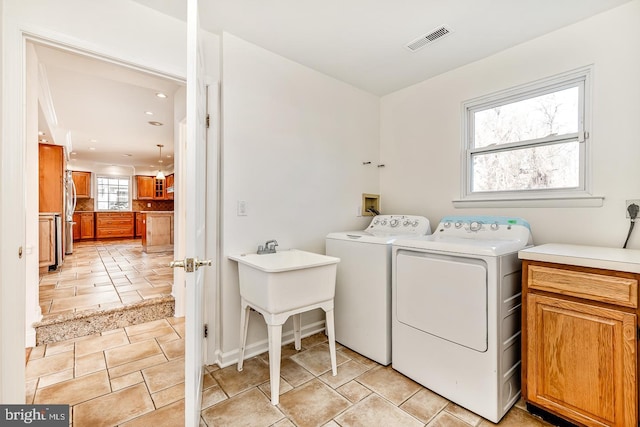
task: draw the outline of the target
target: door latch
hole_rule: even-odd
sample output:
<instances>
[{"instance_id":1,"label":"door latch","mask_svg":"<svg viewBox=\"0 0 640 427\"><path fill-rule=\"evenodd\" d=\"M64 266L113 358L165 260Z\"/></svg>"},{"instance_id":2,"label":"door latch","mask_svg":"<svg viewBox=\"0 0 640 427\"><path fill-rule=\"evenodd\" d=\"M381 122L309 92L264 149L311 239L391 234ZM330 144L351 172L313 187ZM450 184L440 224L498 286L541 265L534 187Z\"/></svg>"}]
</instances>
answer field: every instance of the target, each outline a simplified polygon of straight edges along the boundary
<instances>
[{"instance_id":1,"label":"door latch","mask_svg":"<svg viewBox=\"0 0 640 427\"><path fill-rule=\"evenodd\" d=\"M192 272L196 271L199 267L206 266L212 266L212 260L200 260L196 258L186 258L183 260L175 260L169 263L169 267L174 268L178 267L183 268L187 272Z\"/></svg>"}]
</instances>

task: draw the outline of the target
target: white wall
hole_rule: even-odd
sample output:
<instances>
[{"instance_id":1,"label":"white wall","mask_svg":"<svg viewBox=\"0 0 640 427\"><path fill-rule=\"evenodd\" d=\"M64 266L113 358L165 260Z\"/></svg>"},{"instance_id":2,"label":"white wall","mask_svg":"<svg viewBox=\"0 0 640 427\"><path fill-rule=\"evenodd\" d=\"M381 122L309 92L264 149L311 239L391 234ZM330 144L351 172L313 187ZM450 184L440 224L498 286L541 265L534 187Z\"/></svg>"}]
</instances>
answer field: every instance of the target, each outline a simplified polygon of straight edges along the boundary
<instances>
[{"instance_id":1,"label":"white wall","mask_svg":"<svg viewBox=\"0 0 640 427\"><path fill-rule=\"evenodd\" d=\"M258 245L275 238L279 243L279 249L294 248L324 253L324 237L331 231L365 228L368 221L355 215L363 193L378 193L378 170L374 165L362 166L363 161L377 162L379 134L379 98L331 78L225 33L222 38L223 189L222 224L223 249L221 294L222 328L221 347L223 364L235 361L238 342L240 309L237 264L226 259L229 254L256 251ZM261 317L257 316L251 321L249 346L266 338L266 328ZM237 203L240 199L247 202L247 216L237 216ZM303 317L303 325L324 319L317 313ZM267 343L261 342L263 351Z\"/></svg>"},{"instance_id":2,"label":"white wall","mask_svg":"<svg viewBox=\"0 0 640 427\"><path fill-rule=\"evenodd\" d=\"M387 165L381 172L381 190L386 209L397 212L426 215L434 224L446 214L461 214L518 215L530 221L535 244L555 242L615 246L621 247L625 240L629 222L625 217L625 200L640 198L640 148L637 125L640 114L640 2L636 0L612 10L386 96L381 99L381 162ZM576 208L479 208L455 209L451 201L460 198L461 162L461 105L466 100L577 68L594 63L592 124L591 133L593 194L605 197L603 207ZM640 231L636 231L628 246L640 248Z\"/></svg>"},{"instance_id":3,"label":"white wall","mask_svg":"<svg viewBox=\"0 0 640 427\"><path fill-rule=\"evenodd\" d=\"M26 258L18 259L18 247L37 247L37 241L33 241L34 232L26 232L26 193L28 189L25 176L28 171L24 166L26 144L23 90L25 89L24 73L25 55L23 35L30 34L140 66L169 75L183 78L186 74L186 27L185 23L152 10L130 0L115 0L107 2L79 0L63 0L52 2L45 0L1 0L2 18L2 123L11 125L2 127L0 182L0 288L1 294L0 303L2 350L0 354L0 400L4 403L19 403L24 401L24 375L25 285L32 286L25 278ZM38 227L36 222L27 227Z\"/></svg>"}]
</instances>

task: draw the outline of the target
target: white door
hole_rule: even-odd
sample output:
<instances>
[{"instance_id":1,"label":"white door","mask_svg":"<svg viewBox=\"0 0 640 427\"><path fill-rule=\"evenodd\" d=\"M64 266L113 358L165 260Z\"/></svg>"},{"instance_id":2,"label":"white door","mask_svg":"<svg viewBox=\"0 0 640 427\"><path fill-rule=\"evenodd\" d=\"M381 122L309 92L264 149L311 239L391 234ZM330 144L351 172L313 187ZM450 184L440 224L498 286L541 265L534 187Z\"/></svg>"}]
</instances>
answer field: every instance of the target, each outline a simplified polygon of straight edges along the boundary
<instances>
[{"instance_id":1,"label":"white door","mask_svg":"<svg viewBox=\"0 0 640 427\"><path fill-rule=\"evenodd\" d=\"M185 183L185 272L186 297L185 302L186 333L185 340L185 427L199 427L201 400L204 340L204 269L199 264L205 255L206 161L206 90L204 79L202 51L199 38L198 0L188 0L187 9L188 16L187 22L187 133L185 155L185 170L182 175Z\"/></svg>"}]
</instances>

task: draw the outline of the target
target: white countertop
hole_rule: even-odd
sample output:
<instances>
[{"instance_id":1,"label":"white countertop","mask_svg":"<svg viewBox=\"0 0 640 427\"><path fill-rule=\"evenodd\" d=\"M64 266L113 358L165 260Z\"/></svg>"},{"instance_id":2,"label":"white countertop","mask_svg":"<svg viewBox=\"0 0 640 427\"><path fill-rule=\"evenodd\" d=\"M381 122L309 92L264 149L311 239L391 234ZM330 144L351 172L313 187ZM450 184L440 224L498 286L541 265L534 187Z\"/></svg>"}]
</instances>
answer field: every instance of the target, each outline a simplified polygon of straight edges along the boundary
<instances>
[{"instance_id":1,"label":"white countertop","mask_svg":"<svg viewBox=\"0 0 640 427\"><path fill-rule=\"evenodd\" d=\"M554 263L612 270L636 273L640 273L640 250L565 244L555 244L551 243L533 247L519 251L519 258L521 259Z\"/></svg>"}]
</instances>

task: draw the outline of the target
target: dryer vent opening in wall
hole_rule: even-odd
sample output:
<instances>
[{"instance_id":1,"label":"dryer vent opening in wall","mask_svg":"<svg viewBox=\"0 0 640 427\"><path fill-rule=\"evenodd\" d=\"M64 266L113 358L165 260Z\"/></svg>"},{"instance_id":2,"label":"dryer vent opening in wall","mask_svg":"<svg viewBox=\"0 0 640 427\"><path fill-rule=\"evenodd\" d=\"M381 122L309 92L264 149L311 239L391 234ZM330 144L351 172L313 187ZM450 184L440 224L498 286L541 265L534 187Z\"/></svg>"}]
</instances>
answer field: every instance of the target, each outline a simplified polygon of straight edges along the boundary
<instances>
[{"instance_id":1,"label":"dryer vent opening in wall","mask_svg":"<svg viewBox=\"0 0 640 427\"><path fill-rule=\"evenodd\" d=\"M426 46L426 45L441 39L450 34L453 31L445 26L440 26L408 43L406 46L408 49L414 52Z\"/></svg>"}]
</instances>

